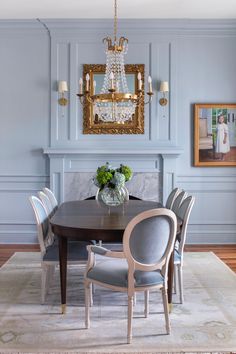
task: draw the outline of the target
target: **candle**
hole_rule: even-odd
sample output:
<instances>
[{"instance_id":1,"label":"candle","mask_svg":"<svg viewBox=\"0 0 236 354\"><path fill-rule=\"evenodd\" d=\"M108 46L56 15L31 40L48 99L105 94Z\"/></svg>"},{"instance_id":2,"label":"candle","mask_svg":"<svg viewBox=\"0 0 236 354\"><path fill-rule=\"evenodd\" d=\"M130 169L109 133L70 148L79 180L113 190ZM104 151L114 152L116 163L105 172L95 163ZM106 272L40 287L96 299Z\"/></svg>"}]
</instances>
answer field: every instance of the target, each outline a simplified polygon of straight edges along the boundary
<instances>
[{"instance_id":1,"label":"candle","mask_svg":"<svg viewBox=\"0 0 236 354\"><path fill-rule=\"evenodd\" d=\"M138 90L142 90L142 86L143 82L142 80L139 80L139 83Z\"/></svg>"},{"instance_id":2,"label":"candle","mask_svg":"<svg viewBox=\"0 0 236 354\"><path fill-rule=\"evenodd\" d=\"M152 93L152 80L151 76L148 76L148 92Z\"/></svg>"},{"instance_id":3,"label":"candle","mask_svg":"<svg viewBox=\"0 0 236 354\"><path fill-rule=\"evenodd\" d=\"M142 78L140 71L137 76L138 80L138 90L142 90L142 82L141 78Z\"/></svg>"},{"instance_id":4,"label":"candle","mask_svg":"<svg viewBox=\"0 0 236 354\"><path fill-rule=\"evenodd\" d=\"M81 77L79 80L79 94L83 94L83 81Z\"/></svg>"},{"instance_id":5,"label":"candle","mask_svg":"<svg viewBox=\"0 0 236 354\"><path fill-rule=\"evenodd\" d=\"M109 77L111 82L110 83L110 87L113 91L114 89L114 74L115 73L111 72Z\"/></svg>"},{"instance_id":6,"label":"candle","mask_svg":"<svg viewBox=\"0 0 236 354\"><path fill-rule=\"evenodd\" d=\"M96 81L94 79L93 84L93 95L95 95L96 87Z\"/></svg>"},{"instance_id":7,"label":"candle","mask_svg":"<svg viewBox=\"0 0 236 354\"><path fill-rule=\"evenodd\" d=\"M88 72L86 75L86 91L89 91L89 82L90 78Z\"/></svg>"}]
</instances>

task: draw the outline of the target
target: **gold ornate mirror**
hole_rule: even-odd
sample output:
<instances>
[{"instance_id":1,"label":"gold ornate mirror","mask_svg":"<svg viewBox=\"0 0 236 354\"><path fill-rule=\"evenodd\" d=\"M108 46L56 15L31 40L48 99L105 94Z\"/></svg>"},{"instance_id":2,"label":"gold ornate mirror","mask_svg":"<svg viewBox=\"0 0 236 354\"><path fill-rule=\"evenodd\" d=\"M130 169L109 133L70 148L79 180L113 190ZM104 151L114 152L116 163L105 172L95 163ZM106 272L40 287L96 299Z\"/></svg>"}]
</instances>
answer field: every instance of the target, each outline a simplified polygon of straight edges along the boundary
<instances>
[{"instance_id":1,"label":"gold ornate mirror","mask_svg":"<svg viewBox=\"0 0 236 354\"><path fill-rule=\"evenodd\" d=\"M83 106L83 133L86 134L144 134L144 95L142 95L141 104L136 107L135 112L130 120L126 121L122 123L116 122L106 122L99 120L97 115L94 112L93 104L86 100L84 101ZM86 75L89 74L89 76L91 95L100 93L103 84L106 66L102 64L83 64L83 82L86 83ZM144 64L126 64L125 67L126 78L127 78L129 88L131 93L137 94L138 86L138 73L141 73L141 78L144 83ZM95 80L96 84L96 88L92 86Z\"/></svg>"}]
</instances>

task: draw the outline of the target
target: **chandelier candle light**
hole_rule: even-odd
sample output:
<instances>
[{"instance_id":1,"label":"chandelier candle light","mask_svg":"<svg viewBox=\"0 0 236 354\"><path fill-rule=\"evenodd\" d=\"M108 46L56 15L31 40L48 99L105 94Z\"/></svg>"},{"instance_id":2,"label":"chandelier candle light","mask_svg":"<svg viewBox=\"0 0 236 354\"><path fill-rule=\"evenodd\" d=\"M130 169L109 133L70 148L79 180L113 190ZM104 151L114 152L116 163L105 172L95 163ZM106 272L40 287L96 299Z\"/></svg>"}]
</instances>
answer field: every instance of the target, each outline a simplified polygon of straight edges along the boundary
<instances>
[{"instance_id":1,"label":"chandelier candle light","mask_svg":"<svg viewBox=\"0 0 236 354\"><path fill-rule=\"evenodd\" d=\"M131 93L129 90L125 73L124 56L127 52L128 48L128 39L124 37L117 38L117 0L114 0L114 43L112 43L112 39L109 37L104 38L102 42L106 43L106 67L103 85L100 93L96 95L96 81L90 82L90 76L88 72L86 75L85 86L82 79L81 77L79 81L79 92L77 95L83 105L85 100L94 105L94 115L97 115L98 119L104 122L111 122L124 123L132 120L136 109L141 103L141 99L144 93L143 83L140 71L137 76L137 93ZM153 93L152 86L152 80L150 76L148 78L148 101L144 103L148 105L151 101ZM83 91L84 85L86 89Z\"/></svg>"}]
</instances>

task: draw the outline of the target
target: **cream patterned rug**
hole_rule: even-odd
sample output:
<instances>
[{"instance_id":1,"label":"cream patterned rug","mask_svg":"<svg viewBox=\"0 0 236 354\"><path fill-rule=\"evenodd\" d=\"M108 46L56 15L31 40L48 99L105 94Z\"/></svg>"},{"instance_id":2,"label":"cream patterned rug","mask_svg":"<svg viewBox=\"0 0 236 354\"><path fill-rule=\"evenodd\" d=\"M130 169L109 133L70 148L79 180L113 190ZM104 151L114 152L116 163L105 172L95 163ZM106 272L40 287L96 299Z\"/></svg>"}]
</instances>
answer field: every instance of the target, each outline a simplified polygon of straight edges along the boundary
<instances>
[{"instance_id":1,"label":"cream patterned rug","mask_svg":"<svg viewBox=\"0 0 236 354\"><path fill-rule=\"evenodd\" d=\"M184 286L185 301L183 305L178 304L178 297L174 295L174 306L171 315L172 332L168 337L165 333L164 317L160 293L150 293L150 314L147 319L143 317L143 295L138 293L137 302L134 310L133 331L133 342L130 346L126 344L126 295L96 288L94 296L94 305L91 311L91 329L84 329L84 295L82 283L82 271L77 268L70 268L68 272L68 303L66 316L60 314L59 272L57 270L45 305L40 305L40 278L41 274L39 253L16 253L0 270L0 353L69 353L162 353L185 352L189 353L232 352L236 351L236 275L221 261L212 253L185 253Z\"/></svg>"}]
</instances>

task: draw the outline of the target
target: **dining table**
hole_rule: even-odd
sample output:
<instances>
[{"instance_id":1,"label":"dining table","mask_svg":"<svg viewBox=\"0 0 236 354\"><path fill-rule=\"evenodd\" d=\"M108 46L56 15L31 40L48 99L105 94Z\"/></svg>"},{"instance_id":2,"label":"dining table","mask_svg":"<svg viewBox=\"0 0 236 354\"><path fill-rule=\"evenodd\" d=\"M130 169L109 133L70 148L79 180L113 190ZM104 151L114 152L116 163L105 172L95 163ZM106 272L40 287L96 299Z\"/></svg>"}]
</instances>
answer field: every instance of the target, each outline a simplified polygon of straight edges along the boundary
<instances>
[{"instance_id":1,"label":"dining table","mask_svg":"<svg viewBox=\"0 0 236 354\"><path fill-rule=\"evenodd\" d=\"M97 200L76 200L62 203L50 220L52 231L58 238L59 250L60 276L61 296L61 303L62 313L66 313L66 293L67 271L67 244L69 239L81 241L101 241L105 243L122 243L123 234L126 227L133 217L142 212L150 209L163 208L162 204L154 201L136 200L130 200L118 206L113 206L109 207L102 202ZM173 275L174 271L174 251L169 261L168 278L168 298L169 308L171 308L172 302ZM177 226L178 231L181 226L181 221L178 219Z\"/></svg>"}]
</instances>

